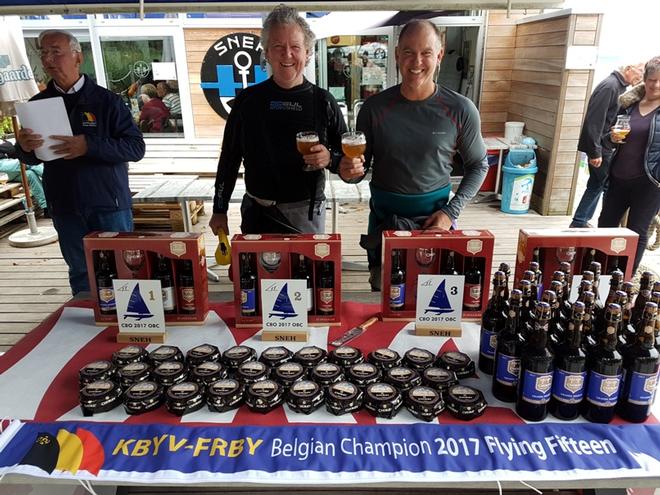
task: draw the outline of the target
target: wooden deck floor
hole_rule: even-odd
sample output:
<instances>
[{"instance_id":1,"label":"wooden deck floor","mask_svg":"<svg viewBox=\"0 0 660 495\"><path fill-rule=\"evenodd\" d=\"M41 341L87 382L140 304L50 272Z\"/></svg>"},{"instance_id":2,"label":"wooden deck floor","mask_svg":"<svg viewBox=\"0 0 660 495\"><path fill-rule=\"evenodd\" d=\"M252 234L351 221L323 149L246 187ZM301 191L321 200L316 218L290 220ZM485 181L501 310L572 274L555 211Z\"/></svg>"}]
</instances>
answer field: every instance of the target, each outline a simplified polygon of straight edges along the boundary
<instances>
[{"instance_id":1,"label":"wooden deck floor","mask_svg":"<svg viewBox=\"0 0 660 495\"><path fill-rule=\"evenodd\" d=\"M66 266L56 243L38 248L16 248L9 246L7 238L0 239L0 352L7 350L49 314L70 298ZM496 267L501 262L514 263L519 228L554 228L565 227L571 222L569 217L543 217L532 212L526 215L505 215L498 210L499 203L472 204L460 217L460 228L465 229L489 229L496 237L494 260ZM337 230L343 235L343 260L356 262L366 266L366 254L358 245L359 236L366 231L368 207L363 203L341 205ZM342 291L368 291L367 275L366 271L343 271ZM195 230L205 232L209 262L212 263L217 241L207 228L208 214L195 226ZM217 283L210 282L210 292L227 292L231 291L225 267L213 267L221 276L221 281ZM652 252L647 251L643 264L660 273L660 251ZM239 215L238 205L232 205L230 212L232 234L238 232ZM38 224L48 224L48 220L41 219ZM205 211L212 211L209 203ZM328 217L328 229L331 223Z\"/></svg>"}]
</instances>

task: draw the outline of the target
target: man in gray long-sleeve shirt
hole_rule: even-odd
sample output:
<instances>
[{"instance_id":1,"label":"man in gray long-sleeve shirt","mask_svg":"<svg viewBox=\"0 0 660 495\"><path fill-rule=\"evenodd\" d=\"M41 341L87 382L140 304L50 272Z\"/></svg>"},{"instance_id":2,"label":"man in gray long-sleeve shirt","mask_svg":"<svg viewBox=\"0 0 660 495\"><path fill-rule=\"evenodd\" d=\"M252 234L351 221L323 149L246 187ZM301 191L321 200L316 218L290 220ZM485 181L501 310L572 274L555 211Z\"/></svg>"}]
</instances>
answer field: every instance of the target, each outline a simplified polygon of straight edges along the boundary
<instances>
[{"instance_id":1,"label":"man in gray long-sleeve shirt","mask_svg":"<svg viewBox=\"0 0 660 495\"><path fill-rule=\"evenodd\" d=\"M368 169L372 167L369 233L374 233L391 214L408 218L423 218L419 225L425 229L450 229L462 210L478 191L488 170L485 145L481 134L478 110L470 100L455 92L435 84L434 76L443 54L440 35L436 27L428 21L411 21L402 29L396 51L397 62L401 72L402 83L368 99L358 115L357 128L366 134L367 146L364 157L352 159L343 156L338 172L341 178L348 182L358 182L364 177ZM458 152L464 163L464 176L454 196L449 199L451 188L450 180L453 158ZM369 255L372 289L379 287L380 262L379 250L373 250Z\"/></svg>"}]
</instances>

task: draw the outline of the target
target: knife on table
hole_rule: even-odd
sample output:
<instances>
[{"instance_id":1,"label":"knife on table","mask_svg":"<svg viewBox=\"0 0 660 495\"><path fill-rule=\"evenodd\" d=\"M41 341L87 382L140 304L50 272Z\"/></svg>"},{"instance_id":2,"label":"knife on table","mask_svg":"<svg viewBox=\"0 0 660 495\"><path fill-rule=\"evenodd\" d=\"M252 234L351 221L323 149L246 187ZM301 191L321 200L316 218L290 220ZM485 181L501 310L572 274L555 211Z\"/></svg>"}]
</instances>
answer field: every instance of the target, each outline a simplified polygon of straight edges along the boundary
<instances>
[{"instance_id":1,"label":"knife on table","mask_svg":"<svg viewBox=\"0 0 660 495\"><path fill-rule=\"evenodd\" d=\"M330 345L338 347L359 336L370 326L378 320L378 316L374 316L357 326L347 331L341 336L337 339L331 342L330 341Z\"/></svg>"}]
</instances>

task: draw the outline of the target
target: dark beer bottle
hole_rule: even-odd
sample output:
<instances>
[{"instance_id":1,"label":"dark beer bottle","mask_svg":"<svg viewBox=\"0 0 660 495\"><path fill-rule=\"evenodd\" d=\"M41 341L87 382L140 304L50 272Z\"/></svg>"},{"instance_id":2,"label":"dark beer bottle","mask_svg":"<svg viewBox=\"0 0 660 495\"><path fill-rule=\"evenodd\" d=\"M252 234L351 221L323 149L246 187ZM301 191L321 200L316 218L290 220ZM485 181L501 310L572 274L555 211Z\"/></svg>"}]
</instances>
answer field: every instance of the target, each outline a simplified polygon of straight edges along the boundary
<instances>
[{"instance_id":1,"label":"dark beer bottle","mask_svg":"<svg viewBox=\"0 0 660 495\"><path fill-rule=\"evenodd\" d=\"M531 320L533 311L536 303L532 297L532 284L529 280L523 279L519 283L519 289L522 295L520 314L521 333L524 337L525 333L524 327L529 320Z\"/></svg>"},{"instance_id":2,"label":"dark beer bottle","mask_svg":"<svg viewBox=\"0 0 660 495\"><path fill-rule=\"evenodd\" d=\"M593 283L592 290L596 296L594 312L597 314L600 313L604 313L605 310L600 298L600 292L603 288L600 288L601 264L597 261L593 261L590 265L589 271L593 273Z\"/></svg>"},{"instance_id":3,"label":"dark beer bottle","mask_svg":"<svg viewBox=\"0 0 660 495\"><path fill-rule=\"evenodd\" d=\"M153 279L160 280L163 305L163 309L166 314L171 314L176 312L176 297L170 260L166 257L160 254L156 254L156 267L153 274Z\"/></svg>"},{"instance_id":4,"label":"dark beer bottle","mask_svg":"<svg viewBox=\"0 0 660 495\"><path fill-rule=\"evenodd\" d=\"M506 294L508 291L506 284L506 276L504 272L500 271L496 271L493 277L493 294L482 316L482 320L480 342L479 369L485 373L489 374L493 374L495 354L497 346L497 336L502 331L505 326L507 317L506 310Z\"/></svg>"},{"instance_id":5,"label":"dark beer bottle","mask_svg":"<svg viewBox=\"0 0 660 495\"><path fill-rule=\"evenodd\" d=\"M241 315L247 317L257 315L258 300L257 285L257 277L253 262L253 254L245 252L240 254L240 275Z\"/></svg>"},{"instance_id":6,"label":"dark beer bottle","mask_svg":"<svg viewBox=\"0 0 660 495\"><path fill-rule=\"evenodd\" d=\"M441 274L446 275L459 275L460 273L456 270L455 265L455 255L454 251L449 251L446 258L444 267L443 268Z\"/></svg>"},{"instance_id":7,"label":"dark beer bottle","mask_svg":"<svg viewBox=\"0 0 660 495\"><path fill-rule=\"evenodd\" d=\"M560 270L564 275L564 296L562 304L562 313L566 319L570 318L572 310L572 305L570 299L571 292L572 288L572 270L571 263L567 262L560 262Z\"/></svg>"},{"instance_id":8,"label":"dark beer bottle","mask_svg":"<svg viewBox=\"0 0 660 495\"><path fill-rule=\"evenodd\" d=\"M523 295L521 290L514 288L511 292L505 328L498 334L492 388L493 394L499 401L515 403L517 394L517 387L519 375L520 359L523 341L520 329L521 324L520 315Z\"/></svg>"},{"instance_id":9,"label":"dark beer bottle","mask_svg":"<svg viewBox=\"0 0 660 495\"><path fill-rule=\"evenodd\" d=\"M475 257L472 257L469 267L465 274L465 279L463 303L463 309L466 311L479 311L481 308L482 286L482 274L477 265Z\"/></svg>"},{"instance_id":10,"label":"dark beer bottle","mask_svg":"<svg viewBox=\"0 0 660 495\"><path fill-rule=\"evenodd\" d=\"M403 310L405 305L406 285L406 274L401 260L402 254L401 250L393 249L392 252L392 261L390 279L390 285L389 306L392 311L398 311Z\"/></svg>"},{"instance_id":11,"label":"dark beer bottle","mask_svg":"<svg viewBox=\"0 0 660 495\"><path fill-rule=\"evenodd\" d=\"M564 338L564 328L558 316L559 310L559 305L558 298L555 291L548 289L543 292L542 301L548 303L550 306L550 318L548 326L548 345L554 352L554 350Z\"/></svg>"},{"instance_id":12,"label":"dark beer bottle","mask_svg":"<svg viewBox=\"0 0 660 495\"><path fill-rule=\"evenodd\" d=\"M551 310L550 305L544 302L539 302L536 307L534 323L530 330L521 354L520 371L517 394L516 411L519 416L528 421L541 421L547 416L552 387L554 355L547 346L547 333Z\"/></svg>"},{"instance_id":13,"label":"dark beer bottle","mask_svg":"<svg viewBox=\"0 0 660 495\"><path fill-rule=\"evenodd\" d=\"M622 271L619 267L619 257L617 256L610 256L607 260L607 273L611 275L616 271Z\"/></svg>"},{"instance_id":14,"label":"dark beer bottle","mask_svg":"<svg viewBox=\"0 0 660 495\"><path fill-rule=\"evenodd\" d=\"M632 324L632 312L634 297L634 283L627 281L622 284L622 290L626 292L627 298L627 302L626 306L622 308L622 325L624 333L627 337L635 334L635 330ZM634 338L631 340L634 341Z\"/></svg>"},{"instance_id":15,"label":"dark beer bottle","mask_svg":"<svg viewBox=\"0 0 660 495\"><path fill-rule=\"evenodd\" d=\"M307 259L302 253L298 257L298 262L292 275L293 279L305 280L306 284L307 310L309 314L313 312L314 297L313 292L313 280Z\"/></svg>"},{"instance_id":16,"label":"dark beer bottle","mask_svg":"<svg viewBox=\"0 0 660 495\"><path fill-rule=\"evenodd\" d=\"M589 291L585 291L582 296L581 300L585 305L585 313L583 319L583 350L588 354L592 349L596 347L599 341L599 337L598 333L599 331L594 323L593 311L595 296L593 292Z\"/></svg>"},{"instance_id":17,"label":"dark beer bottle","mask_svg":"<svg viewBox=\"0 0 660 495\"><path fill-rule=\"evenodd\" d=\"M610 278L609 291L604 306L607 307L607 305L612 303L616 303L617 296L616 293L622 289L623 281L623 273L617 270L612 273ZM600 311L602 312L596 314L597 325L602 327L604 316L604 311Z\"/></svg>"},{"instance_id":18,"label":"dark beer bottle","mask_svg":"<svg viewBox=\"0 0 660 495\"><path fill-rule=\"evenodd\" d=\"M116 303L113 283L113 279L117 278L113 251L102 250L98 252L98 268L96 274L97 293L100 313L105 315L116 314Z\"/></svg>"},{"instance_id":19,"label":"dark beer bottle","mask_svg":"<svg viewBox=\"0 0 660 495\"><path fill-rule=\"evenodd\" d=\"M317 313L320 315L330 315L334 314L334 289L334 264L330 261L322 261L317 280L316 293L316 303Z\"/></svg>"},{"instance_id":20,"label":"dark beer bottle","mask_svg":"<svg viewBox=\"0 0 660 495\"><path fill-rule=\"evenodd\" d=\"M188 314L195 314L196 308L194 278L191 260L182 260L179 265L179 269L177 275L177 285L179 296L179 309L181 313Z\"/></svg>"},{"instance_id":21,"label":"dark beer bottle","mask_svg":"<svg viewBox=\"0 0 660 495\"><path fill-rule=\"evenodd\" d=\"M498 270L504 273L505 273L506 279L506 283L507 289L508 289L510 281L510 276L511 272L510 267L508 264L503 262L504 263L500 263ZM507 303L509 298L507 292Z\"/></svg>"},{"instance_id":22,"label":"dark beer bottle","mask_svg":"<svg viewBox=\"0 0 660 495\"><path fill-rule=\"evenodd\" d=\"M586 248L583 257L581 261L581 272L588 270L591 263L591 262L595 260L595 249L591 248Z\"/></svg>"},{"instance_id":23,"label":"dark beer bottle","mask_svg":"<svg viewBox=\"0 0 660 495\"><path fill-rule=\"evenodd\" d=\"M573 305L573 311L564 333L564 338L556 348L555 357L555 367L553 378L552 396L549 405L549 412L554 416L563 420L571 420L577 418L580 412L580 408L584 395L586 380L586 356L581 347L582 343L582 326L585 307L582 302L576 301Z\"/></svg>"},{"instance_id":24,"label":"dark beer bottle","mask_svg":"<svg viewBox=\"0 0 660 495\"><path fill-rule=\"evenodd\" d=\"M599 342L597 346L587 353L587 364L588 376L586 394L586 399L583 404L583 416L589 421L597 423L609 423L614 416L619 393L622 374L622 358L617 349L617 325L620 321L621 315L621 308L615 304L610 304L606 311L605 328L599 336Z\"/></svg>"},{"instance_id":25,"label":"dark beer bottle","mask_svg":"<svg viewBox=\"0 0 660 495\"><path fill-rule=\"evenodd\" d=\"M542 295L544 288L543 278L543 274L540 268L540 264L536 261L532 261L529 265L529 270L535 273L534 279L534 283L537 288L537 293L540 300L540 295Z\"/></svg>"},{"instance_id":26,"label":"dark beer bottle","mask_svg":"<svg viewBox=\"0 0 660 495\"><path fill-rule=\"evenodd\" d=\"M656 392L660 355L655 348L655 337L654 333L657 310L657 305L653 303L646 303L636 342L626 348L623 354L623 364L625 380L619 403L618 413L625 420L637 423L645 421L650 415Z\"/></svg>"},{"instance_id":27,"label":"dark beer bottle","mask_svg":"<svg viewBox=\"0 0 660 495\"><path fill-rule=\"evenodd\" d=\"M637 327L641 319L646 302L651 301L654 278L654 274L648 271L644 271L641 276L640 281L639 291L632 310L632 322L633 326Z\"/></svg>"}]
</instances>

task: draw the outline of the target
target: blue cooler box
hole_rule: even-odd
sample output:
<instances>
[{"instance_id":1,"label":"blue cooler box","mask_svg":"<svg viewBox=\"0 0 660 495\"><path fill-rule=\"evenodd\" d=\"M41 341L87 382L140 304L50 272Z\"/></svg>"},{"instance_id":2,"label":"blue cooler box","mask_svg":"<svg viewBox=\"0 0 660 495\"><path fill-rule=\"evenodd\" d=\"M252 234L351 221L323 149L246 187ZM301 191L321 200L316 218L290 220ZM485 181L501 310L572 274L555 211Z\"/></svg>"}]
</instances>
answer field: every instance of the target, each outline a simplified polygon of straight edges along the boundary
<instances>
[{"instance_id":1,"label":"blue cooler box","mask_svg":"<svg viewBox=\"0 0 660 495\"><path fill-rule=\"evenodd\" d=\"M538 170L535 152L532 150L522 149L524 150L511 149L507 155L503 168L503 175L501 209L502 212L513 214L526 214L529 210L535 175Z\"/></svg>"}]
</instances>

